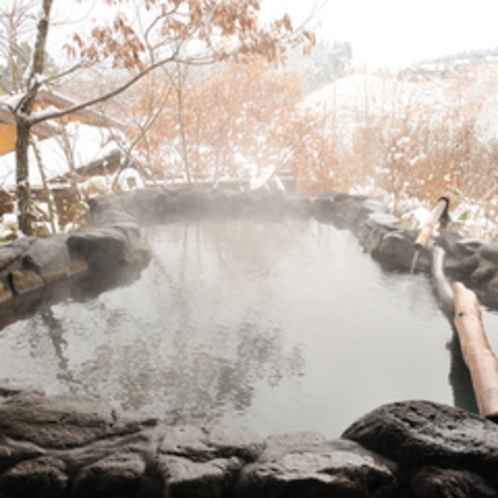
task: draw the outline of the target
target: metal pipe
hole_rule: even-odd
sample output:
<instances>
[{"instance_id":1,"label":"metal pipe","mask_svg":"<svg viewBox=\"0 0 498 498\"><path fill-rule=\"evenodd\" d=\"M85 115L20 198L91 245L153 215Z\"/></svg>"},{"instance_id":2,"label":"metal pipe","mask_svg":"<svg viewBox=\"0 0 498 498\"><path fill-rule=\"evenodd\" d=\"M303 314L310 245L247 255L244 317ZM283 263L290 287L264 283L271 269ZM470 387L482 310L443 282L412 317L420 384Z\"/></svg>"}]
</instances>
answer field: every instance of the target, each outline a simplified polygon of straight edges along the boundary
<instances>
[{"instance_id":1,"label":"metal pipe","mask_svg":"<svg viewBox=\"0 0 498 498\"><path fill-rule=\"evenodd\" d=\"M441 197L438 201L437 205L431 212L429 216L421 230L414 244L417 249L423 248L428 248L429 241L434 228L438 222L448 216L449 198L445 197Z\"/></svg>"}]
</instances>

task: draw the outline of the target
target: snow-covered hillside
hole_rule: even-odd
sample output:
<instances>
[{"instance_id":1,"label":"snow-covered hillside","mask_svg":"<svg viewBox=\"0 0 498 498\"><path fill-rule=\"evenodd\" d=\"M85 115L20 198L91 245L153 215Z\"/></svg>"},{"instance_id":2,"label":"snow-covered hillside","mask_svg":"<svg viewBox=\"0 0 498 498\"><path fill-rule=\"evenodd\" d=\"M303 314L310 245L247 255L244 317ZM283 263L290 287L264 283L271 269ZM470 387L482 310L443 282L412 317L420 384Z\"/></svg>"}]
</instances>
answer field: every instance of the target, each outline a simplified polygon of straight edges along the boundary
<instances>
[{"instance_id":1,"label":"snow-covered hillside","mask_svg":"<svg viewBox=\"0 0 498 498\"><path fill-rule=\"evenodd\" d=\"M453 218L456 222L455 226L469 236L492 239L498 238L498 205L494 193L487 197L481 190L492 192L495 183L495 172L498 156L498 65L492 64L470 73L446 78L431 78L412 81L382 74L350 74L308 95L302 107L323 114L326 122L337 143L335 152L356 181L349 192L372 195L387 204L410 225L419 225L439 195L453 196ZM425 182L428 192L438 167L440 171L447 168L447 175L440 174L446 182L439 180L437 192L429 199L411 195L410 181ZM452 155L448 151L469 148L467 155ZM354 172L361 161L368 163L362 166L362 176ZM433 146L428 142L439 136L440 143ZM471 156L476 148L482 149L479 156ZM480 173L473 175L468 172L473 168ZM477 182L473 190L471 182ZM439 147L438 155L433 151ZM482 164L483 155L487 162ZM389 190L386 185L397 190Z\"/></svg>"}]
</instances>

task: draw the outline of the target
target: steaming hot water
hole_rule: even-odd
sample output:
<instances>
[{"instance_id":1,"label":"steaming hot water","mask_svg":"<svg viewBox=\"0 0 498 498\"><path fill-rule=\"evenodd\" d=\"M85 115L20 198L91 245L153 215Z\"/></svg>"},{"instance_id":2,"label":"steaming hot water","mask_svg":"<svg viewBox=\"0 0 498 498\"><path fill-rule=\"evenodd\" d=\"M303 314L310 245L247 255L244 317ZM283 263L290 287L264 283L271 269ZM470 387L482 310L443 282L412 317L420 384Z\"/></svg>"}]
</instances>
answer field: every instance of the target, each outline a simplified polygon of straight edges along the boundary
<instances>
[{"instance_id":1,"label":"steaming hot water","mask_svg":"<svg viewBox=\"0 0 498 498\"><path fill-rule=\"evenodd\" d=\"M136 282L93 297L70 299L40 309L37 314L6 326L0 332L0 381L43 389L50 394L69 392L98 395L121 407L152 413L171 423L214 423L262 434L299 430L316 430L328 437L336 437L355 419L384 403L409 399L426 399L463 406L470 403L466 374L453 342L450 324L437 307L427 276L387 273L360 248L352 234L314 221L257 222L245 220L169 224L148 229L144 236L153 250L153 259ZM497 319L486 313L484 321Z\"/></svg>"}]
</instances>

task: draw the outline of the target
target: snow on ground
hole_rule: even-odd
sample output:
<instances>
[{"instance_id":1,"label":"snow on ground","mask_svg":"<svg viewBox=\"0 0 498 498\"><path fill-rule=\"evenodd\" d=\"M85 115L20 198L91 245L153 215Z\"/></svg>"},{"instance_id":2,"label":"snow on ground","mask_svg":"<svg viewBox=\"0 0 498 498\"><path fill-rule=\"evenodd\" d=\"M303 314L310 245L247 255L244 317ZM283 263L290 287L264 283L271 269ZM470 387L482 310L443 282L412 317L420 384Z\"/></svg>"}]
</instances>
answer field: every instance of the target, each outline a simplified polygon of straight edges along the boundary
<instances>
[{"instance_id":1,"label":"snow on ground","mask_svg":"<svg viewBox=\"0 0 498 498\"><path fill-rule=\"evenodd\" d=\"M374 120L388 116L393 117L410 109L415 110L414 115L428 111L434 119L443 114L451 103L448 99L448 91L450 84L444 80L416 82L404 81L390 76L362 74L352 74L339 79L309 94L303 103L303 107L321 112L328 117L329 123L333 124L345 133L349 133L353 131L366 120Z\"/></svg>"},{"instance_id":2,"label":"snow on ground","mask_svg":"<svg viewBox=\"0 0 498 498\"><path fill-rule=\"evenodd\" d=\"M450 201L449 212L451 223L450 228L457 231L467 238L472 238L492 242L498 242L498 223L485 214L483 207L475 202L464 202L459 203L456 207ZM436 206L438 198L432 204L413 197L397 200L397 215L406 226L412 228L421 228L428 218L431 211ZM365 186L357 186L349 191L350 194L359 195L366 195L375 198L390 208L390 212L394 212L394 200L391 194L376 187L374 182L370 182Z\"/></svg>"},{"instance_id":3,"label":"snow on ground","mask_svg":"<svg viewBox=\"0 0 498 498\"><path fill-rule=\"evenodd\" d=\"M381 75L372 75L364 73L347 75L309 94L305 101L305 105L325 105L328 111L333 111L335 107L339 111L348 110L352 112L366 108L373 112L395 111L398 104L421 104L430 105L434 102L441 104L448 85L441 80L436 81L432 80L421 82L413 82L400 80L394 77Z\"/></svg>"},{"instance_id":4,"label":"snow on ground","mask_svg":"<svg viewBox=\"0 0 498 498\"><path fill-rule=\"evenodd\" d=\"M459 106L477 106L475 129L480 142L489 146L498 144L498 68L490 65L475 75L471 73L467 78L436 78L417 81L402 80L392 76L380 74L350 74L309 94L303 103L303 108L323 113L344 154L353 153L353 134L364 125L380 124L378 130L382 129L382 120L392 120L394 126L406 126L401 119L398 124L396 118L409 116L416 128L418 119L430 120L431 126L443 126L450 132L448 118L451 110L459 111ZM466 236L498 241L498 216L494 215L492 209L485 210L476 200L457 198L459 202L451 206L454 226ZM403 192L398 192L396 197L380 189L373 177L363 179L362 185L357 185L349 192L373 196L384 203L411 227L420 226L425 215L429 213L431 206L417 199L403 197ZM370 170L379 173L385 169L384 164L372 164ZM416 157L404 158L416 168ZM397 147L396 154L404 154L403 147ZM498 214L498 200L496 210Z\"/></svg>"}]
</instances>

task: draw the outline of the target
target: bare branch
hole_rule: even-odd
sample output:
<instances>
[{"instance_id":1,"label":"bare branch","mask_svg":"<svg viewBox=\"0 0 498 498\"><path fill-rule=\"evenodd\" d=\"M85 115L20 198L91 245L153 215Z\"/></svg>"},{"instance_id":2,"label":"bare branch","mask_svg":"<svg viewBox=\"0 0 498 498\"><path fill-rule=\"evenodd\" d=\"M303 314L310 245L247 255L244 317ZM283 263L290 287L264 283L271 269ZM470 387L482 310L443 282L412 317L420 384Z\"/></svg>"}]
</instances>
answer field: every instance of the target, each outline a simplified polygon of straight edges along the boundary
<instances>
[{"instance_id":1,"label":"bare branch","mask_svg":"<svg viewBox=\"0 0 498 498\"><path fill-rule=\"evenodd\" d=\"M32 125L51 119L57 119L94 105L104 102L120 94L132 86L148 74L158 68L176 59L176 54L175 54L154 64L142 71L122 85L109 92L98 97L81 103L64 110L44 113L37 116L35 115L29 120Z\"/></svg>"}]
</instances>

